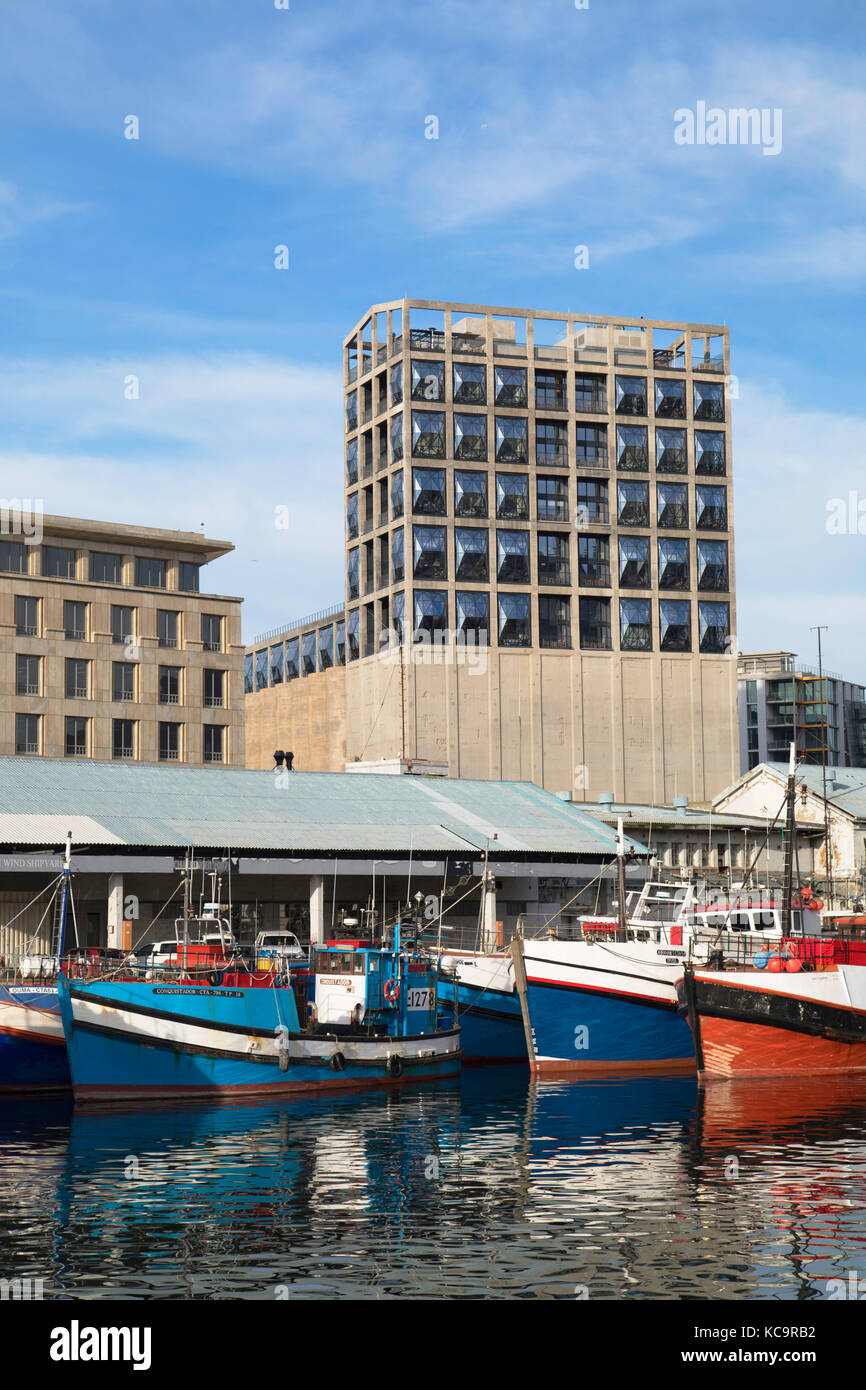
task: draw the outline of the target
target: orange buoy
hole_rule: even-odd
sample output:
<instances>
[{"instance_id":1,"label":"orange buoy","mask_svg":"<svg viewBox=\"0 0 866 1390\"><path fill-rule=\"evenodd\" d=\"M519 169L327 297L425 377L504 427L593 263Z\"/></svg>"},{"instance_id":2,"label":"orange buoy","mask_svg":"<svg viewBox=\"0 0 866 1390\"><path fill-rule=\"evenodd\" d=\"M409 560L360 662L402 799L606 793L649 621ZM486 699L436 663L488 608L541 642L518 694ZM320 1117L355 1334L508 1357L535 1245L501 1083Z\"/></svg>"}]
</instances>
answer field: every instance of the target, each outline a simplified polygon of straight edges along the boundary
<instances>
[{"instance_id":1,"label":"orange buoy","mask_svg":"<svg viewBox=\"0 0 866 1390\"><path fill-rule=\"evenodd\" d=\"M772 955L769 960L767 967L770 972L775 973L779 973L783 967L783 963L781 959L778 955Z\"/></svg>"},{"instance_id":2,"label":"orange buoy","mask_svg":"<svg viewBox=\"0 0 866 1390\"><path fill-rule=\"evenodd\" d=\"M812 905L814 910L818 912L822 911L824 907L824 902L820 899L815 899Z\"/></svg>"},{"instance_id":3,"label":"orange buoy","mask_svg":"<svg viewBox=\"0 0 866 1390\"><path fill-rule=\"evenodd\" d=\"M799 972L802 968L802 963L798 958L792 957L785 962L785 968L787 972L792 973Z\"/></svg>"}]
</instances>

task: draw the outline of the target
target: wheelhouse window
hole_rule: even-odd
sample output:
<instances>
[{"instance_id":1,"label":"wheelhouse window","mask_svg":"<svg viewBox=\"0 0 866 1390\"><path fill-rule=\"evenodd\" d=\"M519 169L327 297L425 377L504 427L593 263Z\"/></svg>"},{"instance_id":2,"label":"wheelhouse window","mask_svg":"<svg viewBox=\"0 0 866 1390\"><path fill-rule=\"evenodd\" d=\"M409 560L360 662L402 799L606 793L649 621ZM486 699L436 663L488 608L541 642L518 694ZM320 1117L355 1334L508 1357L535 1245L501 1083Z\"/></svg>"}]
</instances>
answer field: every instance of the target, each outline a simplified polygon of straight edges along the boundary
<instances>
[{"instance_id":1,"label":"wheelhouse window","mask_svg":"<svg viewBox=\"0 0 866 1390\"><path fill-rule=\"evenodd\" d=\"M531 646L530 594L506 594L498 596L499 621L498 626L498 642L501 647L523 648Z\"/></svg>"},{"instance_id":2,"label":"wheelhouse window","mask_svg":"<svg viewBox=\"0 0 866 1390\"><path fill-rule=\"evenodd\" d=\"M698 589L705 590L727 591L729 587L728 560L727 542L698 539L696 543L697 549Z\"/></svg>"},{"instance_id":3,"label":"wheelhouse window","mask_svg":"<svg viewBox=\"0 0 866 1390\"><path fill-rule=\"evenodd\" d=\"M663 589L689 589L689 542L684 539L665 539L658 539L658 588Z\"/></svg>"},{"instance_id":4,"label":"wheelhouse window","mask_svg":"<svg viewBox=\"0 0 866 1390\"><path fill-rule=\"evenodd\" d=\"M112 758L117 759L131 759L135 757L135 721L128 719L114 719L112 723Z\"/></svg>"},{"instance_id":5,"label":"wheelhouse window","mask_svg":"<svg viewBox=\"0 0 866 1390\"><path fill-rule=\"evenodd\" d=\"M525 463L528 457L527 434L527 419L518 417L506 417L496 416L495 421L496 443L496 462Z\"/></svg>"},{"instance_id":6,"label":"wheelhouse window","mask_svg":"<svg viewBox=\"0 0 866 1390\"><path fill-rule=\"evenodd\" d=\"M607 413L607 385L605 376L581 373L576 373L575 378L575 410L579 413Z\"/></svg>"},{"instance_id":7,"label":"wheelhouse window","mask_svg":"<svg viewBox=\"0 0 866 1390\"><path fill-rule=\"evenodd\" d=\"M171 722L160 722L158 726L158 755L160 761L175 761L180 759L180 724Z\"/></svg>"},{"instance_id":8,"label":"wheelhouse window","mask_svg":"<svg viewBox=\"0 0 866 1390\"><path fill-rule=\"evenodd\" d=\"M696 494L696 525L698 529L727 530L727 520L726 491L724 487L716 487L705 485L697 485L695 490Z\"/></svg>"},{"instance_id":9,"label":"wheelhouse window","mask_svg":"<svg viewBox=\"0 0 866 1390\"><path fill-rule=\"evenodd\" d=\"M486 415L478 414L454 413L454 457L459 460L486 461L488 456Z\"/></svg>"},{"instance_id":10,"label":"wheelhouse window","mask_svg":"<svg viewBox=\"0 0 866 1390\"><path fill-rule=\"evenodd\" d=\"M657 417L667 418L686 419L685 381L681 379L655 379L655 413Z\"/></svg>"},{"instance_id":11,"label":"wheelhouse window","mask_svg":"<svg viewBox=\"0 0 866 1390\"><path fill-rule=\"evenodd\" d=\"M83 641L87 639L87 610L88 606L85 602L64 600L64 634L65 640L74 640Z\"/></svg>"},{"instance_id":12,"label":"wheelhouse window","mask_svg":"<svg viewBox=\"0 0 866 1390\"><path fill-rule=\"evenodd\" d=\"M16 717L16 755L34 755L40 753L40 742L41 716L18 713Z\"/></svg>"},{"instance_id":13,"label":"wheelhouse window","mask_svg":"<svg viewBox=\"0 0 866 1390\"><path fill-rule=\"evenodd\" d=\"M620 525L629 526L649 526L649 492L647 483L628 482L620 481L617 483L618 519Z\"/></svg>"},{"instance_id":14,"label":"wheelhouse window","mask_svg":"<svg viewBox=\"0 0 866 1390\"><path fill-rule=\"evenodd\" d=\"M91 582L117 584L121 583L121 555L117 553L95 552L89 552L89 577Z\"/></svg>"},{"instance_id":15,"label":"wheelhouse window","mask_svg":"<svg viewBox=\"0 0 866 1390\"><path fill-rule=\"evenodd\" d=\"M67 716L65 722L65 757L87 757L88 731L89 720L85 717Z\"/></svg>"},{"instance_id":16,"label":"wheelhouse window","mask_svg":"<svg viewBox=\"0 0 866 1390\"><path fill-rule=\"evenodd\" d=\"M570 585L570 543L568 534L560 532L538 532L537 540L538 585L548 585L565 586Z\"/></svg>"},{"instance_id":17,"label":"wheelhouse window","mask_svg":"<svg viewBox=\"0 0 866 1390\"><path fill-rule=\"evenodd\" d=\"M486 473L473 471L454 470L455 516L460 517L488 517L488 482Z\"/></svg>"},{"instance_id":18,"label":"wheelhouse window","mask_svg":"<svg viewBox=\"0 0 866 1390\"><path fill-rule=\"evenodd\" d=\"M659 643L661 651L679 651L686 652L691 650L691 604L686 600L659 600L659 629L660 639Z\"/></svg>"},{"instance_id":19,"label":"wheelhouse window","mask_svg":"<svg viewBox=\"0 0 866 1390\"><path fill-rule=\"evenodd\" d=\"M567 408L567 395L566 376L565 372L535 370L535 401L536 407L564 410Z\"/></svg>"},{"instance_id":20,"label":"wheelhouse window","mask_svg":"<svg viewBox=\"0 0 866 1390\"><path fill-rule=\"evenodd\" d=\"M486 404L486 368L483 364L455 363L453 367L453 398L455 404L469 404L482 405Z\"/></svg>"},{"instance_id":21,"label":"wheelhouse window","mask_svg":"<svg viewBox=\"0 0 866 1390\"><path fill-rule=\"evenodd\" d=\"M447 631L447 593L443 591L414 590L414 639L419 641L419 635L433 636Z\"/></svg>"},{"instance_id":22,"label":"wheelhouse window","mask_svg":"<svg viewBox=\"0 0 866 1390\"><path fill-rule=\"evenodd\" d=\"M615 380L615 407L617 415L647 416L647 400L646 377L618 376Z\"/></svg>"},{"instance_id":23,"label":"wheelhouse window","mask_svg":"<svg viewBox=\"0 0 866 1390\"><path fill-rule=\"evenodd\" d=\"M411 397L413 401L428 401L439 402L444 400L444 362L440 361L411 359Z\"/></svg>"},{"instance_id":24,"label":"wheelhouse window","mask_svg":"<svg viewBox=\"0 0 866 1390\"><path fill-rule=\"evenodd\" d=\"M539 645L544 648L555 649L567 649L571 646L570 602L568 597L555 595L540 595L538 600L539 616Z\"/></svg>"},{"instance_id":25,"label":"wheelhouse window","mask_svg":"<svg viewBox=\"0 0 866 1390\"><path fill-rule=\"evenodd\" d=\"M443 580L447 578L446 527L415 525L413 529L413 576L418 579Z\"/></svg>"},{"instance_id":26,"label":"wheelhouse window","mask_svg":"<svg viewBox=\"0 0 866 1390\"><path fill-rule=\"evenodd\" d=\"M204 736L203 747L203 762L208 763L222 763L224 759L224 753L225 731L223 727L218 725L205 725L203 729Z\"/></svg>"},{"instance_id":27,"label":"wheelhouse window","mask_svg":"<svg viewBox=\"0 0 866 1390\"><path fill-rule=\"evenodd\" d=\"M697 474L724 476L726 472L725 436L723 431L715 431L695 430L695 470Z\"/></svg>"},{"instance_id":28,"label":"wheelhouse window","mask_svg":"<svg viewBox=\"0 0 866 1390\"><path fill-rule=\"evenodd\" d=\"M517 520L529 519L528 485L528 476L521 474L506 474L496 473L496 514L498 519Z\"/></svg>"},{"instance_id":29,"label":"wheelhouse window","mask_svg":"<svg viewBox=\"0 0 866 1390\"><path fill-rule=\"evenodd\" d=\"M536 482L537 518L541 521L569 521L568 484L565 478L538 476Z\"/></svg>"},{"instance_id":30,"label":"wheelhouse window","mask_svg":"<svg viewBox=\"0 0 866 1390\"><path fill-rule=\"evenodd\" d=\"M618 539L619 557L619 583L622 588L645 588L650 586L649 537L630 537Z\"/></svg>"},{"instance_id":31,"label":"wheelhouse window","mask_svg":"<svg viewBox=\"0 0 866 1390\"><path fill-rule=\"evenodd\" d=\"M701 653L725 653L728 649L730 638L730 607L728 603L707 602L698 602L699 645Z\"/></svg>"},{"instance_id":32,"label":"wheelhouse window","mask_svg":"<svg viewBox=\"0 0 866 1390\"><path fill-rule=\"evenodd\" d=\"M421 411L412 411L412 452L414 457L429 458L446 458L445 438L445 412Z\"/></svg>"},{"instance_id":33,"label":"wheelhouse window","mask_svg":"<svg viewBox=\"0 0 866 1390\"><path fill-rule=\"evenodd\" d=\"M528 584L530 579L529 552L529 533L524 531L497 531L497 578L499 583Z\"/></svg>"},{"instance_id":34,"label":"wheelhouse window","mask_svg":"<svg viewBox=\"0 0 866 1390\"><path fill-rule=\"evenodd\" d=\"M44 545L42 549L42 576L70 579L75 579L76 559L76 553L74 549Z\"/></svg>"},{"instance_id":35,"label":"wheelhouse window","mask_svg":"<svg viewBox=\"0 0 866 1390\"><path fill-rule=\"evenodd\" d=\"M157 626L158 646L162 648L178 649L179 645L179 612L172 610L158 610L157 617Z\"/></svg>"},{"instance_id":36,"label":"wheelhouse window","mask_svg":"<svg viewBox=\"0 0 866 1390\"><path fill-rule=\"evenodd\" d=\"M580 597L579 602L580 647L591 650L607 650L611 649L610 599L586 598Z\"/></svg>"},{"instance_id":37,"label":"wheelhouse window","mask_svg":"<svg viewBox=\"0 0 866 1390\"><path fill-rule=\"evenodd\" d=\"M167 571L166 561L147 557L135 557L135 584L140 587L146 587L163 589L167 587L166 575Z\"/></svg>"},{"instance_id":38,"label":"wheelhouse window","mask_svg":"<svg viewBox=\"0 0 866 1390\"><path fill-rule=\"evenodd\" d=\"M650 650L652 646L652 635L649 599L620 599L620 646L622 650Z\"/></svg>"},{"instance_id":39,"label":"wheelhouse window","mask_svg":"<svg viewBox=\"0 0 866 1390\"><path fill-rule=\"evenodd\" d=\"M581 535L578 539L578 569L580 585L608 587L610 584L609 541L607 536Z\"/></svg>"},{"instance_id":40,"label":"wheelhouse window","mask_svg":"<svg viewBox=\"0 0 866 1390\"><path fill-rule=\"evenodd\" d=\"M543 466L560 466L564 467L568 465L568 427L563 421L537 420L535 430L536 464Z\"/></svg>"},{"instance_id":41,"label":"wheelhouse window","mask_svg":"<svg viewBox=\"0 0 866 1390\"><path fill-rule=\"evenodd\" d=\"M441 469L433 469L418 467L412 467L413 485L413 513L417 515L434 516L444 516L446 512L445 471Z\"/></svg>"},{"instance_id":42,"label":"wheelhouse window","mask_svg":"<svg viewBox=\"0 0 866 1390\"><path fill-rule=\"evenodd\" d=\"M688 527L688 490L685 484L658 483L657 488L657 503L658 527L668 529L680 529Z\"/></svg>"},{"instance_id":43,"label":"wheelhouse window","mask_svg":"<svg viewBox=\"0 0 866 1390\"><path fill-rule=\"evenodd\" d=\"M725 417L724 396L724 382L695 381L693 386L694 392L694 419L701 421L723 421Z\"/></svg>"},{"instance_id":44,"label":"wheelhouse window","mask_svg":"<svg viewBox=\"0 0 866 1390\"><path fill-rule=\"evenodd\" d=\"M656 448L656 472L675 473L681 474L687 472L687 454L686 433L684 429L665 428L659 427L655 430Z\"/></svg>"},{"instance_id":45,"label":"wheelhouse window","mask_svg":"<svg viewBox=\"0 0 866 1390\"><path fill-rule=\"evenodd\" d=\"M486 582L489 577L488 534L485 527L457 527L454 534L455 540L455 576L457 580L468 582Z\"/></svg>"},{"instance_id":46,"label":"wheelhouse window","mask_svg":"<svg viewBox=\"0 0 866 1390\"><path fill-rule=\"evenodd\" d=\"M617 461L617 469L623 471L648 471L647 426L629 426L617 425L616 433Z\"/></svg>"},{"instance_id":47,"label":"wheelhouse window","mask_svg":"<svg viewBox=\"0 0 866 1390\"><path fill-rule=\"evenodd\" d=\"M476 645L485 646L489 645L489 594L467 591L456 591L456 602L457 633L465 640L471 633Z\"/></svg>"},{"instance_id":48,"label":"wheelhouse window","mask_svg":"<svg viewBox=\"0 0 866 1390\"><path fill-rule=\"evenodd\" d=\"M526 368L506 367L497 365L494 370L494 401L497 405L514 408L523 408L527 406Z\"/></svg>"}]
</instances>

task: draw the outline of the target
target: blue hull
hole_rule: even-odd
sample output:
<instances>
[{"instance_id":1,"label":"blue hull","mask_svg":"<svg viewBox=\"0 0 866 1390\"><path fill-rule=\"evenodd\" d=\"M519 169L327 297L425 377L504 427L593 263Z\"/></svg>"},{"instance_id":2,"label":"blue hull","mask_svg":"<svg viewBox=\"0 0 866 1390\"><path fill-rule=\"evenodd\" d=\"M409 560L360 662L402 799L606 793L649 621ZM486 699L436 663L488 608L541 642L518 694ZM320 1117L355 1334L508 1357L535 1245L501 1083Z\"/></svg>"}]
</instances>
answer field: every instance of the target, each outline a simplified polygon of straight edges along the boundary
<instances>
[{"instance_id":1,"label":"blue hull","mask_svg":"<svg viewBox=\"0 0 866 1390\"><path fill-rule=\"evenodd\" d=\"M459 1039L453 1038L445 1055L426 1058L405 1058L404 1069L397 1077L389 1069L387 1057L410 1039L383 1038L374 1049L379 1055L354 1063L347 1043L317 1040L324 1057L290 1058L286 1070L280 1070L274 1031L278 1022L290 1029L292 1044L302 1045L290 992L265 989L185 989L98 981L84 987L61 979L61 1004L75 1099L98 1101L249 1094L280 1094L362 1089L456 1076L460 1069ZM123 1033L120 1019L110 1014L112 1008L126 1009L141 1031ZM94 1022L82 1022L89 1008L101 1002L103 1010ZM337 1070L328 1061L338 1052L344 1064ZM431 1035L422 1042L432 1048L441 1035Z\"/></svg>"},{"instance_id":2,"label":"blue hull","mask_svg":"<svg viewBox=\"0 0 866 1390\"><path fill-rule=\"evenodd\" d=\"M527 988L527 1003L535 1056L533 1062L535 1070L658 1070L695 1070L693 1033L675 1008L655 1005L561 985L547 985L529 982Z\"/></svg>"},{"instance_id":3,"label":"blue hull","mask_svg":"<svg viewBox=\"0 0 866 1390\"><path fill-rule=\"evenodd\" d=\"M0 986L0 1094L36 1091L57 1091L70 1088L71 1080L66 1047L62 1038L57 1041L46 1040L37 1035L42 1021L42 1011L49 1010L57 1016L59 1012L58 992L11 993ZM26 1009L29 1004L36 1006L26 1026L32 1026L35 1032L22 1031L18 1010ZM11 1010L4 1010L4 1005L14 1005L16 1010L15 1026L7 1029L4 1024Z\"/></svg>"},{"instance_id":4,"label":"blue hull","mask_svg":"<svg viewBox=\"0 0 866 1390\"><path fill-rule=\"evenodd\" d=\"M484 990L459 982L457 986L458 994L458 1023L465 1063L472 1064L491 1062L511 1063L528 1061L521 1007L517 994L508 995L488 989ZM438 998L440 1013L446 1018L448 1027L454 1026L454 981L440 978L438 985Z\"/></svg>"}]
</instances>

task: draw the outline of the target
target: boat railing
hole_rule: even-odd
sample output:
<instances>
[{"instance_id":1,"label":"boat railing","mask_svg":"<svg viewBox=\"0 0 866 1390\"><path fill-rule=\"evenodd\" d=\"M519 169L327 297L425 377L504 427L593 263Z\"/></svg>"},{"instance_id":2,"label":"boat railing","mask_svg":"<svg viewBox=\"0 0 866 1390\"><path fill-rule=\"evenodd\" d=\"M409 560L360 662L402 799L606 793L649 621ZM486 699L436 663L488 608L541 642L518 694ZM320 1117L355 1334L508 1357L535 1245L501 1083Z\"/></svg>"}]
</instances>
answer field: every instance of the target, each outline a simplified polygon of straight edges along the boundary
<instances>
[{"instance_id":1,"label":"boat railing","mask_svg":"<svg viewBox=\"0 0 866 1390\"><path fill-rule=\"evenodd\" d=\"M16 951L12 952L0 952L0 980L40 984L55 980L59 972L59 963L56 957L49 954L27 951Z\"/></svg>"}]
</instances>

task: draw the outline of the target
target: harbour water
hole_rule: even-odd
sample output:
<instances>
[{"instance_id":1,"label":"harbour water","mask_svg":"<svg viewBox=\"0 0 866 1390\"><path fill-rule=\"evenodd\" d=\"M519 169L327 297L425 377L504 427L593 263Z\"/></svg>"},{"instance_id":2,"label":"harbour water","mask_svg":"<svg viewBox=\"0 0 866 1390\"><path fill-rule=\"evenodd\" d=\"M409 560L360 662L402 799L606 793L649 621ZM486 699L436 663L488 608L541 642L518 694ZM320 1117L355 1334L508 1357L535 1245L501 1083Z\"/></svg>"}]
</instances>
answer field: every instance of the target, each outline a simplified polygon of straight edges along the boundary
<instances>
[{"instance_id":1,"label":"harbour water","mask_svg":"<svg viewBox=\"0 0 866 1390\"><path fill-rule=\"evenodd\" d=\"M662 1299L805 1300L857 1296L837 1291L866 1279L866 1081L713 1083L700 1090L694 1078L533 1082L524 1067L466 1071L461 1080L364 1095L218 1106L141 1107L88 1113L62 1100L0 1104L0 1279L30 1281L45 1299Z\"/></svg>"}]
</instances>

